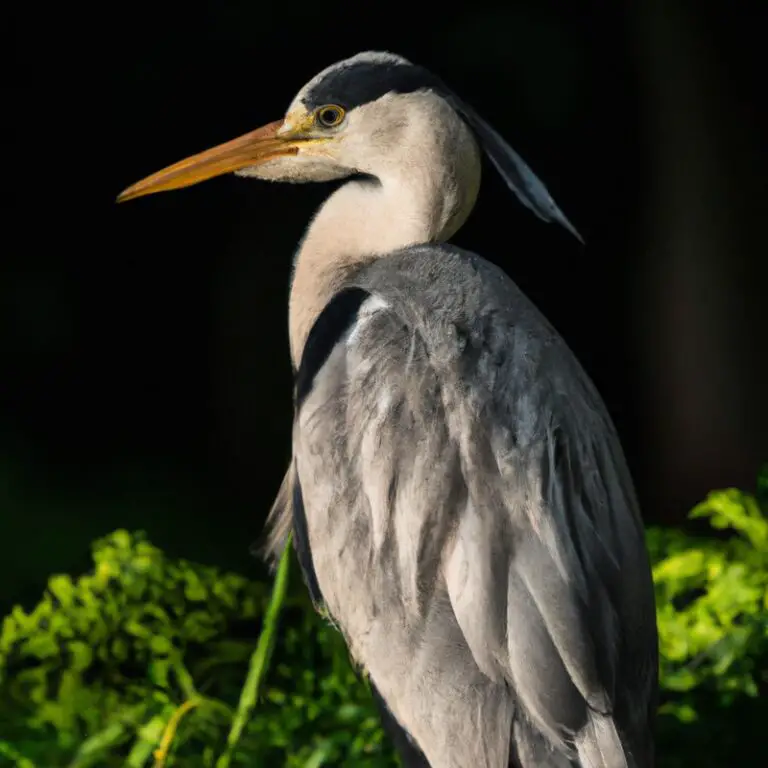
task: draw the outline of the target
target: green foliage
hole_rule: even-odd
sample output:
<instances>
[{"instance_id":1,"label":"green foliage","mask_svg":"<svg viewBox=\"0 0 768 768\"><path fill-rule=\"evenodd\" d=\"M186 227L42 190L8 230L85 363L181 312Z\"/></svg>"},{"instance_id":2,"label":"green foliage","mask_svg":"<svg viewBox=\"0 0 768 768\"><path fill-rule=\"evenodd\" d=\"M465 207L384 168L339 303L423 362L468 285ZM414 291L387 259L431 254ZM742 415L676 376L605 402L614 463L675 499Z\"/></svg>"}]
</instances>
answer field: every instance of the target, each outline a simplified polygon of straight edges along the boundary
<instances>
[{"instance_id":1,"label":"green foliage","mask_svg":"<svg viewBox=\"0 0 768 768\"><path fill-rule=\"evenodd\" d=\"M93 544L94 571L75 580L62 574L51 578L43 599L29 614L17 606L2 622L0 647L0 763L26 768L144 767L235 768L239 765L315 768L334 765L381 767L397 765L383 736L367 684L351 666L341 636L310 608L302 583L288 590L288 559L283 558L273 590L237 575L167 557L141 535L119 531ZM692 511L691 518L708 522L708 536L693 536L674 530L648 530L657 594L661 657L660 768L709 767L743 763L750 721L758 734L756 699L768 686L768 522L757 498L733 489L713 493ZM758 487L758 498L768 497L768 472Z\"/></svg>"},{"instance_id":2,"label":"green foliage","mask_svg":"<svg viewBox=\"0 0 768 768\"><path fill-rule=\"evenodd\" d=\"M258 717L248 717L264 667L268 664L274 631L263 636L249 685L243 686L269 603L269 588L233 574L179 560L171 560L139 534L118 531L93 545L94 571L76 580L62 574L51 577L43 600L28 614L17 606L2 622L0 645L0 766L5 760L22 768L149 766L170 721L185 701L196 703L178 722L165 763L167 767L288 766L320 765L349 760L358 765L391 766L370 696L349 665L341 638L311 610L301 588L291 597L277 590L279 605L272 604L272 625L282 607L284 626L258 706ZM240 732L230 736L239 713Z\"/></svg>"},{"instance_id":3,"label":"green foliage","mask_svg":"<svg viewBox=\"0 0 768 768\"><path fill-rule=\"evenodd\" d=\"M741 534L727 540L695 540L673 531L651 531L652 549L665 551L667 556L654 566L654 579L657 591L661 660L661 680L666 691L676 694L661 710L675 714L685 721L696 717L694 691L705 684L718 692L724 705L730 705L738 695L758 696L758 674L766 674L755 668L756 661L768 648L768 522L762 514L755 499L736 490L714 492L691 512L691 518L707 517L715 529L731 528Z\"/></svg>"},{"instance_id":4,"label":"green foliage","mask_svg":"<svg viewBox=\"0 0 768 768\"><path fill-rule=\"evenodd\" d=\"M768 721L768 714L764 702L768 687L768 523L765 491L768 487L768 471L762 472L756 497L734 489L713 492L689 514L692 520L706 520L719 536L690 536L676 530L649 529L647 539L654 565L660 648L660 673L661 695L658 748L661 767L686 768L695 754L698 767L748 764L752 752L763 747L758 723Z\"/></svg>"}]
</instances>

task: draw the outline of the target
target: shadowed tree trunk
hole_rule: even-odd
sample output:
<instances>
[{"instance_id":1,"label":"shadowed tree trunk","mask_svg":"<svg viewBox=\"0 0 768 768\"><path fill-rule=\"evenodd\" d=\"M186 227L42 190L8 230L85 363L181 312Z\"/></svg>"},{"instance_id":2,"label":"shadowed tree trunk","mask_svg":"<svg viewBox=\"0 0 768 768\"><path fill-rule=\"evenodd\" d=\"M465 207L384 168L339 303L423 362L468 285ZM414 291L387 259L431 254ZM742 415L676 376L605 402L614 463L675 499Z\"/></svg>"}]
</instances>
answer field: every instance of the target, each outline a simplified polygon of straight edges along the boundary
<instances>
[{"instance_id":1,"label":"shadowed tree trunk","mask_svg":"<svg viewBox=\"0 0 768 768\"><path fill-rule=\"evenodd\" d=\"M748 112L750 100L758 97L748 86L753 73L736 49L740 42L728 38L727 24L703 17L703 10L691 3L650 0L635 6L632 22L638 53L638 72L645 100L641 113L647 116L648 200L639 229L644 235L638 255L641 267L635 293L640 375L645 378L639 389L645 394L645 450L653 503L666 519L675 519L708 489L728 485L752 487L760 460L766 458L765 394L768 386L758 367L760 336L764 347L767 334L756 332L756 324L766 325L759 275L766 252L766 200L755 158L759 157L759 137Z\"/></svg>"}]
</instances>

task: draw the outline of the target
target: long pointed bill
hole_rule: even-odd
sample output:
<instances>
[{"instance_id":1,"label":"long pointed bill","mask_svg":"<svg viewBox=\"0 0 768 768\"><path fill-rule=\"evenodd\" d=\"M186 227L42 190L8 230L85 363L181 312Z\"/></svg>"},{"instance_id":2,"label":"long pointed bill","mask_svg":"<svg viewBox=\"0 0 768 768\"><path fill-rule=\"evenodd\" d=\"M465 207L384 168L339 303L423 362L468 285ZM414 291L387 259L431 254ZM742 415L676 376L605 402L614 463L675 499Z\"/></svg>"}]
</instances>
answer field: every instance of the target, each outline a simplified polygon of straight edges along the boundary
<instances>
[{"instance_id":1,"label":"long pointed bill","mask_svg":"<svg viewBox=\"0 0 768 768\"><path fill-rule=\"evenodd\" d=\"M117 201L122 202L146 195L190 186L214 177L264 163L278 157L298 154L299 146L307 141L294 135L278 136L278 130L283 124L283 120L278 120L240 137L180 161L134 184L126 189L118 196Z\"/></svg>"}]
</instances>

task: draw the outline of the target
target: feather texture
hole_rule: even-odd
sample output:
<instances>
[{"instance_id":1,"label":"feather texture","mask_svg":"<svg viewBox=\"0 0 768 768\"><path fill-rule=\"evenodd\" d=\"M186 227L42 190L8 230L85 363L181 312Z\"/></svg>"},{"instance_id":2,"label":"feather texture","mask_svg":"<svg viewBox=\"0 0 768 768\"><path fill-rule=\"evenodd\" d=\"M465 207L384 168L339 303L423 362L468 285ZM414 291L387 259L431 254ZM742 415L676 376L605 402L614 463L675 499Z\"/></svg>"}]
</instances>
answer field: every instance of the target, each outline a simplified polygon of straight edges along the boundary
<instances>
[{"instance_id":1,"label":"feather texture","mask_svg":"<svg viewBox=\"0 0 768 768\"><path fill-rule=\"evenodd\" d=\"M397 720L435 768L575 765L585 768L649 768L652 764L649 724L655 701L657 659L653 592L640 519L631 482L614 429L597 392L560 337L502 272L474 255L445 245L414 247L363 267L349 282L366 293L354 319L326 354L296 412L293 462L303 491L309 547L326 608L344 633L353 656L365 668Z\"/></svg>"}]
</instances>

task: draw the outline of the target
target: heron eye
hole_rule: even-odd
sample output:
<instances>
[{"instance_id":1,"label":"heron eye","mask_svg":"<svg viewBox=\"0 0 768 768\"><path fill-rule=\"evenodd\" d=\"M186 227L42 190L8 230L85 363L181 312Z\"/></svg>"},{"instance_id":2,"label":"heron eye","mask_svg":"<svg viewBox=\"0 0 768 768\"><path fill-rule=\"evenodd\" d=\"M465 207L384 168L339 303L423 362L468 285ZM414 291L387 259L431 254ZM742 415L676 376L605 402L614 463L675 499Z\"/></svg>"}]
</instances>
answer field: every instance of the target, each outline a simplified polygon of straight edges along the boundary
<instances>
[{"instance_id":1,"label":"heron eye","mask_svg":"<svg viewBox=\"0 0 768 768\"><path fill-rule=\"evenodd\" d=\"M345 114L342 107L334 105L328 105L318 109L316 113L316 119L321 125L328 128L337 126L343 121Z\"/></svg>"}]
</instances>

